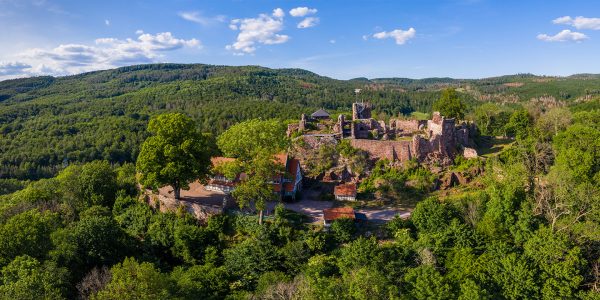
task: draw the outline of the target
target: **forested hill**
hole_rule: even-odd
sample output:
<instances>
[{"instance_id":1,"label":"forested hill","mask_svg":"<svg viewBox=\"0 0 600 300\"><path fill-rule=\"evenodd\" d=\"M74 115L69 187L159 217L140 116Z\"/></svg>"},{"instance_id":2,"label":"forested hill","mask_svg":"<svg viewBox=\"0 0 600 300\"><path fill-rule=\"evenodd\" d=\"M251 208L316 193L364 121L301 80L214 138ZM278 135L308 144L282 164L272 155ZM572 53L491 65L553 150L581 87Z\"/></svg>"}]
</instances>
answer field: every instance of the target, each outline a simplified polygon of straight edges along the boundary
<instances>
[{"instance_id":1,"label":"forested hill","mask_svg":"<svg viewBox=\"0 0 600 300\"><path fill-rule=\"evenodd\" d=\"M401 78L336 80L298 69L271 69L255 66L233 67L196 64L191 65L173 64L154 64L133 66L64 77L40 77L0 81L0 178L34 179L53 175L65 165L71 162L104 159L114 162L132 161L137 157L138 147L146 136L145 127L150 116L166 111L182 111L196 119L202 130L218 134L230 125L249 118L297 118L301 112L309 113L319 108L335 111L349 110L352 102L357 99L353 89L362 89L358 98L372 102L380 115L408 114L413 111L428 112L434 100L438 98L440 89L450 86L458 88L463 98L473 107L484 101L495 101L510 104L538 97L549 97L555 101L573 102L600 93L600 76L586 74L569 77L539 77L527 74L478 80L463 80L440 78L414 80Z\"/></svg>"}]
</instances>

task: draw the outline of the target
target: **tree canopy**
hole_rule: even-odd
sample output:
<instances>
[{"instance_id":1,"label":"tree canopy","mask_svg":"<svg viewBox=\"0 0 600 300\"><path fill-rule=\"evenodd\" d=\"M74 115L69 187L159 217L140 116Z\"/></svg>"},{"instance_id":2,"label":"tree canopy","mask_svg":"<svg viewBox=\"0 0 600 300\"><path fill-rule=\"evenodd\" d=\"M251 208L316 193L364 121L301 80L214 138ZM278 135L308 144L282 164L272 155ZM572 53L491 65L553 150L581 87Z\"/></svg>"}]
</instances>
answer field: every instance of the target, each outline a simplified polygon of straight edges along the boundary
<instances>
[{"instance_id":1,"label":"tree canopy","mask_svg":"<svg viewBox=\"0 0 600 300\"><path fill-rule=\"evenodd\" d=\"M145 186L157 187L169 184L174 190L175 199L180 197L180 188L185 188L194 180L203 178L208 173L210 166L210 157L214 150L203 135L199 133L193 120L182 113L170 113L157 116L151 120L148 126L148 131L152 134L142 145L137 162L137 170L141 175L140 180Z\"/></svg>"},{"instance_id":2,"label":"tree canopy","mask_svg":"<svg viewBox=\"0 0 600 300\"><path fill-rule=\"evenodd\" d=\"M218 137L217 144L225 156L238 158L243 161L249 161L260 153L265 151L268 154L274 154L285 149L287 142L285 134L287 128L285 124L277 120L267 120L253 119L232 126Z\"/></svg>"},{"instance_id":3,"label":"tree canopy","mask_svg":"<svg viewBox=\"0 0 600 300\"><path fill-rule=\"evenodd\" d=\"M451 88L446 88L448 89L443 90L441 96L437 101L433 103L433 110L438 111L444 116L450 118L463 119L465 115L466 106L455 89Z\"/></svg>"}]
</instances>

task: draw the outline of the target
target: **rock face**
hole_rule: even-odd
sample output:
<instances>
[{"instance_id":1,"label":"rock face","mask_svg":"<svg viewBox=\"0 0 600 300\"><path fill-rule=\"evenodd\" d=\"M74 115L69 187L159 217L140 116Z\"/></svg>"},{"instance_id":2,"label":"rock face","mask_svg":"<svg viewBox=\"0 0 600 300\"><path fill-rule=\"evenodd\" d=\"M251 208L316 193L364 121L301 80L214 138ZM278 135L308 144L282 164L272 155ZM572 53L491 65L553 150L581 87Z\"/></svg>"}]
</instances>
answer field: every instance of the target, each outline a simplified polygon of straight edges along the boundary
<instances>
[{"instance_id":1,"label":"rock face","mask_svg":"<svg viewBox=\"0 0 600 300\"><path fill-rule=\"evenodd\" d=\"M463 150L463 156L468 159L473 158L477 158L478 156L478 154L476 150L472 148L465 147Z\"/></svg>"},{"instance_id":2,"label":"rock face","mask_svg":"<svg viewBox=\"0 0 600 300\"><path fill-rule=\"evenodd\" d=\"M174 212L181 208L185 209L187 211L200 221L205 222L211 216L223 213L225 209L232 207L233 201L226 197L223 201L223 205L207 205L198 203L191 201L179 200L159 194L153 194L151 190L145 190L144 197L145 201L151 206L163 212Z\"/></svg>"},{"instance_id":3,"label":"rock face","mask_svg":"<svg viewBox=\"0 0 600 300\"><path fill-rule=\"evenodd\" d=\"M440 189L445 190L450 188L454 186L467 184L469 181L464 175L459 172L449 172L444 175L440 180Z\"/></svg>"}]
</instances>

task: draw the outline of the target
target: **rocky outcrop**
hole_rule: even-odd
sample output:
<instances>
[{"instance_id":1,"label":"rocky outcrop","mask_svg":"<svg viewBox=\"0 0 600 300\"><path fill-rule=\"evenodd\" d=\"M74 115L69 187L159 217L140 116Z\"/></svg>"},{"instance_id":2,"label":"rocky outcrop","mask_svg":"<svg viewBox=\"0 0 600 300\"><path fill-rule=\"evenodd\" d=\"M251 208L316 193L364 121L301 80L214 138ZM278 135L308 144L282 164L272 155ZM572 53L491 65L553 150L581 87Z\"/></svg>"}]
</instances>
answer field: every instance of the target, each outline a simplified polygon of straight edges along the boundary
<instances>
[{"instance_id":1,"label":"rocky outcrop","mask_svg":"<svg viewBox=\"0 0 600 300\"><path fill-rule=\"evenodd\" d=\"M180 209L184 209L197 219L202 222L206 221L211 216L223 213L225 209L231 206L232 200L225 198L222 206L212 205L205 205L191 201L179 200L163 195L153 193L149 190L146 190L144 196L145 201L152 207L162 212L175 212Z\"/></svg>"}]
</instances>

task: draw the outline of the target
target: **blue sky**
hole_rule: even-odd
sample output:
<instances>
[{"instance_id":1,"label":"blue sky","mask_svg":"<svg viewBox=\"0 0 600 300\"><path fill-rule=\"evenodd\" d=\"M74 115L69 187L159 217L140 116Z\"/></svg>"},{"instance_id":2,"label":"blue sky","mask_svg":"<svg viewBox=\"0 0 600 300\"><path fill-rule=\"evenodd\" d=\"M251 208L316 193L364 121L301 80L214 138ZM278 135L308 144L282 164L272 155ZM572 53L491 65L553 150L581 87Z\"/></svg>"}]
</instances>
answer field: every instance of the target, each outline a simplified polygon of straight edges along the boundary
<instances>
[{"instance_id":1,"label":"blue sky","mask_svg":"<svg viewBox=\"0 0 600 300\"><path fill-rule=\"evenodd\" d=\"M416 1L260 1L227 0L216 1L150 1L0 0L0 79L48 74L63 75L140 63L160 62L199 63L230 65L259 65L276 68L290 67L307 69L319 74L341 79L360 77L434 77L477 78L519 73L533 73L541 75L568 75L576 73L600 73L600 1L506 1L478 0Z\"/></svg>"}]
</instances>

